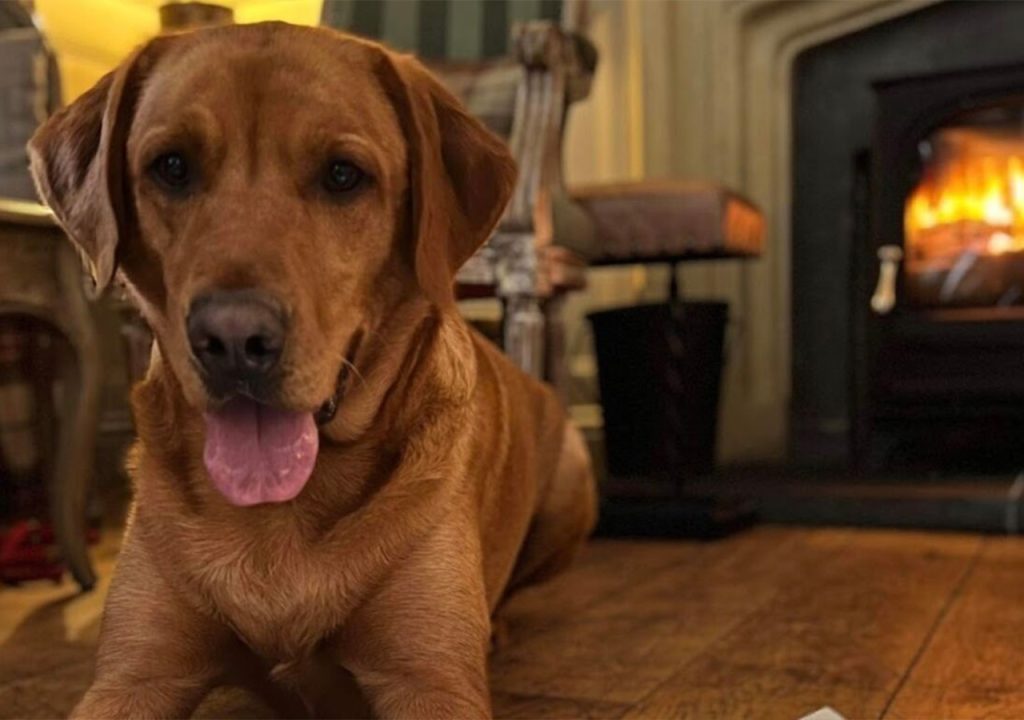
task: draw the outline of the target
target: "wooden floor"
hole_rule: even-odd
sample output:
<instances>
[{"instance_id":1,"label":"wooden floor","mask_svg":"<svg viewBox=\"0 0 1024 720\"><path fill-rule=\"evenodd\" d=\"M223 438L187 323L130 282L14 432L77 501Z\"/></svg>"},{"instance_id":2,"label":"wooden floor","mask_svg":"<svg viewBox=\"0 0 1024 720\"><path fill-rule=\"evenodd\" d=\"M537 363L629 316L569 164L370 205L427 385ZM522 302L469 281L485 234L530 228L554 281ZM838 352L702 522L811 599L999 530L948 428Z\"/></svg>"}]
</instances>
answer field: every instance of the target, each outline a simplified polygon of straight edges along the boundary
<instances>
[{"instance_id":1,"label":"wooden floor","mask_svg":"<svg viewBox=\"0 0 1024 720\"><path fill-rule=\"evenodd\" d=\"M549 585L526 592L510 607L510 642L492 658L495 714L507 718L799 718L827 704L847 718L1024 718L1024 540L966 535L763 527L717 543L594 541L572 571ZM0 717L50 717L65 714L88 683L105 581L98 592L76 597L69 586L36 585L0 591ZM269 717L267 710L239 691L219 691L200 708L201 717ZM100 562L107 579L115 550L107 547Z\"/></svg>"}]
</instances>

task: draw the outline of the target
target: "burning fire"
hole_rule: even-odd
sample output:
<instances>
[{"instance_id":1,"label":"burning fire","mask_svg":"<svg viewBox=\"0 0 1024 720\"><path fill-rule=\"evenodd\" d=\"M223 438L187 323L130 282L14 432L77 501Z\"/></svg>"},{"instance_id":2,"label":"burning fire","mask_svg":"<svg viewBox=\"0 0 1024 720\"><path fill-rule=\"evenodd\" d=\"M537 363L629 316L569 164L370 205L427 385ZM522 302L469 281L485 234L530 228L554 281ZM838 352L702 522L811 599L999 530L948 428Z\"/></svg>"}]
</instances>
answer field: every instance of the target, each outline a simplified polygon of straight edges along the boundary
<instances>
[{"instance_id":1,"label":"burning fire","mask_svg":"<svg viewBox=\"0 0 1024 720\"><path fill-rule=\"evenodd\" d=\"M905 210L906 246L909 260L943 264L955 262L961 254L996 255L1024 251L1024 141L975 130L957 128L942 131L933 139L934 157L921 182L909 197Z\"/></svg>"}]
</instances>

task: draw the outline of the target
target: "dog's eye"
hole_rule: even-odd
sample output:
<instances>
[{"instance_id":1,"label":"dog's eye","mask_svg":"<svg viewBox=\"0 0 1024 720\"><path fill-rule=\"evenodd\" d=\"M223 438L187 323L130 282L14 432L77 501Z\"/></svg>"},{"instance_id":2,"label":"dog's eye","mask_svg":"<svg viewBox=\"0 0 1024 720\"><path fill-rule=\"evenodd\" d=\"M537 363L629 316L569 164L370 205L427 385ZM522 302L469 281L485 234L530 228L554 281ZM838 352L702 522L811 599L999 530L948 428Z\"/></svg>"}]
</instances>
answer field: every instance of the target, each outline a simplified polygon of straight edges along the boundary
<instances>
[{"instance_id":1,"label":"dog's eye","mask_svg":"<svg viewBox=\"0 0 1024 720\"><path fill-rule=\"evenodd\" d=\"M324 186L329 192L336 193L350 192L360 185L365 177L365 173L357 166L349 161L341 160L333 160L328 165L324 179Z\"/></svg>"},{"instance_id":2,"label":"dog's eye","mask_svg":"<svg viewBox=\"0 0 1024 720\"><path fill-rule=\"evenodd\" d=\"M173 189L182 189L187 185L191 177L188 163L180 153L170 152L159 156L152 165L152 169L157 178L167 186Z\"/></svg>"}]
</instances>

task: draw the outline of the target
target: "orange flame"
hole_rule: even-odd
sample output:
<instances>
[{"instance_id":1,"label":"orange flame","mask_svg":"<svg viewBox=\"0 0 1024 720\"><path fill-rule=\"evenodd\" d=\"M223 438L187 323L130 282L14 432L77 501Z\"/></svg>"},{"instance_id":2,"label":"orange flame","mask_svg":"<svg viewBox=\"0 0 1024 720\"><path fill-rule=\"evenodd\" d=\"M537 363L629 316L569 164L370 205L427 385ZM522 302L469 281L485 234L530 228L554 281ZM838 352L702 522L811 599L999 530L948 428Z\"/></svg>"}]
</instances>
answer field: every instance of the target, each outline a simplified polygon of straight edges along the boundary
<instances>
[{"instance_id":1,"label":"orange flame","mask_svg":"<svg viewBox=\"0 0 1024 720\"><path fill-rule=\"evenodd\" d=\"M905 209L905 223L908 257L918 260L950 260L964 252L995 255L1024 251L1024 143L975 130L947 129L934 138L935 159L927 169L921 182L909 197Z\"/></svg>"}]
</instances>

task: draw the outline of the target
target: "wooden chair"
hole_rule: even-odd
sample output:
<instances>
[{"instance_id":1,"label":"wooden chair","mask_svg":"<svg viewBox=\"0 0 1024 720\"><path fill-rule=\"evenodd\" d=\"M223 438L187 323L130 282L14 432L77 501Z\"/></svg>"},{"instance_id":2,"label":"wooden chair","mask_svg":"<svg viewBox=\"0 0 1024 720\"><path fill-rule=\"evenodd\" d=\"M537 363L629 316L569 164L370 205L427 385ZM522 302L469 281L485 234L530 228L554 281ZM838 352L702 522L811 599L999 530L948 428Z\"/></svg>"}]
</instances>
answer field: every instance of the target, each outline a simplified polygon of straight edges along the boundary
<instances>
[{"instance_id":1,"label":"wooden chair","mask_svg":"<svg viewBox=\"0 0 1024 720\"><path fill-rule=\"evenodd\" d=\"M418 0L325 0L322 19L323 24L378 39L398 49L417 53L488 127L507 140L521 172L512 199L492 239L458 272L457 290L460 297L498 296L503 304L503 348L523 370L559 385L563 364L561 356L560 299L566 292L584 287L585 257L592 253L594 229L587 212L569 197L562 180L562 140L569 106L587 96L598 53L582 33L586 7L582 0Z\"/></svg>"},{"instance_id":2,"label":"wooden chair","mask_svg":"<svg viewBox=\"0 0 1024 720\"><path fill-rule=\"evenodd\" d=\"M461 297L495 294L504 302L503 343L506 352L523 368L565 390L561 306L567 292L584 288L586 266L759 256L763 242L763 220L756 207L728 188L712 184L671 181L641 181L566 189L562 178L563 138L569 107L587 96L597 64L597 51L584 35L588 6L585 0L325 0L322 23L376 39L419 55L485 124L508 141L521 172L512 200L492 239L461 269L457 279Z\"/></svg>"}]
</instances>

